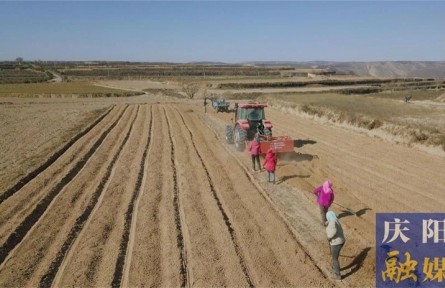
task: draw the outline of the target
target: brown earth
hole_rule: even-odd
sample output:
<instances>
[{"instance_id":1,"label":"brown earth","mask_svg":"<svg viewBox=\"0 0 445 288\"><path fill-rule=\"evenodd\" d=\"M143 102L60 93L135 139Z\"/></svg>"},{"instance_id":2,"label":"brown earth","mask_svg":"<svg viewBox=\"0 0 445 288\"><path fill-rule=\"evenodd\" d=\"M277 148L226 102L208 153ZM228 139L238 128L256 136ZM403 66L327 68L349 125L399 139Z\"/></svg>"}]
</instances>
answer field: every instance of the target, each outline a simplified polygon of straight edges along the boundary
<instances>
[{"instance_id":1,"label":"brown earth","mask_svg":"<svg viewBox=\"0 0 445 288\"><path fill-rule=\"evenodd\" d=\"M329 287L334 286L373 287L375 277L375 212L443 212L445 201L443 195L445 165L442 157L387 142L338 127L327 125L268 108L267 114L274 124L274 135L289 135L296 139L296 152L279 158L277 174L280 180L277 185L266 183L263 174L250 172L250 158L224 142L223 131L231 115L213 112L203 113L202 106L191 101L171 102L146 95L124 99L98 99L82 107L83 100L57 101L64 110L80 106L77 116L80 122L74 125L65 120L65 113L55 114L55 103L37 102L27 105L10 99L11 104L0 105L3 112L7 105L14 105L17 113L10 113L8 128L1 132L10 139L1 143L8 153L0 161L3 168L16 161L25 162L23 154L31 153L43 161L50 159L47 166L29 165L27 179L12 169L0 175L5 184L0 193L0 287L21 286L74 286L87 287L196 286ZM347 237L347 242L340 258L343 280L334 282L329 279L329 250L315 200L310 191L328 178L334 182L336 200L333 209L340 215ZM18 144L26 138L15 125L21 125L19 119L33 110L41 112L35 121L28 121L29 128L40 127L39 137L52 139L54 128L43 126L44 117L51 114L63 133L56 134L50 150L61 151L60 155L37 149L40 144L29 141L22 147ZM63 150L65 142L71 144Z\"/></svg>"}]
</instances>

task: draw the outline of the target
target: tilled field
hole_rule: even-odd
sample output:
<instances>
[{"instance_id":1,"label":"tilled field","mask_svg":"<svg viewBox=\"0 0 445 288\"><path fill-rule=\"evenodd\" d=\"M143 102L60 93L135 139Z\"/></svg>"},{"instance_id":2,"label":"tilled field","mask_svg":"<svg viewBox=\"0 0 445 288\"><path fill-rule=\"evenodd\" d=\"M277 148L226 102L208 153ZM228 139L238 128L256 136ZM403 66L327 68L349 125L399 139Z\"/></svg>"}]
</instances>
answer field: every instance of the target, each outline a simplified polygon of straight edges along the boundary
<instances>
[{"instance_id":1,"label":"tilled field","mask_svg":"<svg viewBox=\"0 0 445 288\"><path fill-rule=\"evenodd\" d=\"M330 179L334 182L335 200L331 208L338 214L343 225L347 240L340 256L343 279L342 283L352 287L373 287L375 283L375 217L377 212L439 212L444 213L445 162L443 157L423 152L406 146L394 144L356 132L346 128L302 118L295 115L267 108L266 116L274 123L273 134L278 135L288 135L295 139L295 152L278 159L277 175L280 180L277 186L265 185L266 192L280 211L283 211L293 227L298 240L324 271L329 262L329 251L324 230L318 222L320 218L312 191L326 179ZM205 118L208 119L223 142L224 127L233 115L210 111ZM243 165L250 165L249 157L240 155ZM254 178L260 183L264 182L263 175L253 174Z\"/></svg>"},{"instance_id":2,"label":"tilled field","mask_svg":"<svg viewBox=\"0 0 445 288\"><path fill-rule=\"evenodd\" d=\"M295 139L295 152L279 158L277 173L278 185L267 184L262 173L250 172L250 157L224 143L224 128L233 116L226 113L204 112L201 102L183 101L146 95L125 99L101 99L86 103L82 99L56 103L12 103L1 111L17 110L2 118L5 139L0 143L4 151L0 164L11 169L2 171L0 179L6 188L0 194L0 287L87 287L196 286L329 287L333 286L370 287L375 286L375 212L444 212L445 201L443 197L445 163L442 157L367 136L345 128L322 123L268 108L266 114L273 123L275 135L288 135ZM343 280L335 283L329 279L329 252L324 229L319 222L319 211L311 191L326 179L334 181L335 204L331 207L340 217L348 240L340 256ZM49 156L38 165L28 165L28 174L19 175L16 168L26 164L30 156L40 160L45 153ZM75 123L76 116L83 120L83 129L67 141L67 133L81 124ZM40 140L35 143L26 138L36 127L41 130L33 136ZM56 125L58 118L72 120ZM46 109L52 116L49 120L44 117ZM65 131L58 140L56 131ZM101 111L94 119L91 111ZM63 116L64 111L72 111L71 115Z\"/></svg>"},{"instance_id":3,"label":"tilled field","mask_svg":"<svg viewBox=\"0 0 445 288\"><path fill-rule=\"evenodd\" d=\"M329 287L334 285L327 276L325 265L313 258L296 235L295 230L271 201L255 177L238 158L244 156L235 154L223 144L203 113L195 113L192 106L166 104L119 104L112 107L97 122L92 122L88 131L76 138L62 154L51 159L47 168L26 178L14 189L2 192L0 206L0 287L56 286L100 287L171 286L268 286Z\"/></svg>"}]
</instances>

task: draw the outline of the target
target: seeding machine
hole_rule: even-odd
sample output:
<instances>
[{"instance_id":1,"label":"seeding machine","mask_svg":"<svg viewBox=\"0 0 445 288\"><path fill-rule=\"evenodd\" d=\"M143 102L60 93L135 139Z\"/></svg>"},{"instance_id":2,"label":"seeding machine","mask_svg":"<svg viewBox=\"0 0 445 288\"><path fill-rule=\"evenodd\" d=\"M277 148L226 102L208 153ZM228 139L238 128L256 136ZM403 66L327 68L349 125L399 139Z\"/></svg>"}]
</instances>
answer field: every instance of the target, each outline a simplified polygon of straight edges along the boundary
<instances>
[{"instance_id":1,"label":"seeding machine","mask_svg":"<svg viewBox=\"0 0 445 288\"><path fill-rule=\"evenodd\" d=\"M271 148L277 153L294 152L294 142L292 138L288 136L272 136L272 125L271 121L266 119L264 108L268 105L264 104L250 102L248 103L235 103L235 107L234 124L226 126L225 137L227 143L231 144L235 144L236 149L239 151L247 150L249 146L250 141L253 141L256 134L259 135L261 151L262 153L266 153Z\"/></svg>"}]
</instances>

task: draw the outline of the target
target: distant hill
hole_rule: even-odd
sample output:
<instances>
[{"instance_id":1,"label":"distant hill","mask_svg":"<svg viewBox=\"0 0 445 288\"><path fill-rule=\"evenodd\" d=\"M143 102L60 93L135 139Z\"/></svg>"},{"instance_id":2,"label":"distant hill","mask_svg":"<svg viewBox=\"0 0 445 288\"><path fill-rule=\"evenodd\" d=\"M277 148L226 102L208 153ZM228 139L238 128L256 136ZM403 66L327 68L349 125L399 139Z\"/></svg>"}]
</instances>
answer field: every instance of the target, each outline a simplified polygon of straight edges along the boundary
<instances>
[{"instance_id":1,"label":"distant hill","mask_svg":"<svg viewBox=\"0 0 445 288\"><path fill-rule=\"evenodd\" d=\"M320 61L303 62L269 61L250 62L248 63L260 66L289 66L302 69L306 68L327 69L334 70L339 73L353 74L358 76L373 77L411 77L434 78L445 78L445 61L391 61L369 62L342 62Z\"/></svg>"},{"instance_id":2,"label":"distant hill","mask_svg":"<svg viewBox=\"0 0 445 288\"><path fill-rule=\"evenodd\" d=\"M410 77L445 78L445 62L407 62L403 61L397 62L386 62L361 62L339 63L331 66L337 71L350 71L359 76L386 77Z\"/></svg>"}]
</instances>

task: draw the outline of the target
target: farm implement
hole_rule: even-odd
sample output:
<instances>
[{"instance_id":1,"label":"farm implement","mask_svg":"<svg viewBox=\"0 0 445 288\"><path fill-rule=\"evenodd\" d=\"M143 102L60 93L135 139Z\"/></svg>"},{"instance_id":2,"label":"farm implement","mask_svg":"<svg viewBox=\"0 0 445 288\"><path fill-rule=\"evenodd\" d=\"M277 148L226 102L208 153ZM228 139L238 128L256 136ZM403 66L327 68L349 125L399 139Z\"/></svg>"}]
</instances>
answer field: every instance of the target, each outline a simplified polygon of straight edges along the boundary
<instances>
[{"instance_id":1,"label":"farm implement","mask_svg":"<svg viewBox=\"0 0 445 288\"><path fill-rule=\"evenodd\" d=\"M216 111L217 112L229 112L229 108L230 104L231 103L227 102L225 98L212 98L211 101L212 106Z\"/></svg>"},{"instance_id":2,"label":"farm implement","mask_svg":"<svg viewBox=\"0 0 445 288\"><path fill-rule=\"evenodd\" d=\"M288 136L272 136L272 123L268 120L266 120L264 108L267 107L267 104L253 103L235 103L235 123L231 125L226 125L225 138L227 143L234 144L237 150L240 151L246 150L250 143L255 137L257 134L260 141L261 153L266 153L268 149L272 149L277 153L294 152L294 142L292 138Z\"/></svg>"}]
</instances>

